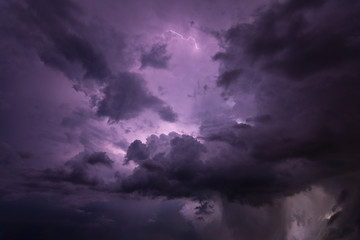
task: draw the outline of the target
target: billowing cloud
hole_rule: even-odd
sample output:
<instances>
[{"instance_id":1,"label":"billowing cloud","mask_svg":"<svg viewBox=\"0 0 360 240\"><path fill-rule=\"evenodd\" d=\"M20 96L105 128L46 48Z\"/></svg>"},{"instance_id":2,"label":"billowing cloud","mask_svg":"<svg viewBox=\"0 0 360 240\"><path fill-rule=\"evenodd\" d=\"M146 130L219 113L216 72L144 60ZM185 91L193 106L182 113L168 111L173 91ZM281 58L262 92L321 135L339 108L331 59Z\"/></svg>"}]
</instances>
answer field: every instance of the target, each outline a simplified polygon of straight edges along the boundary
<instances>
[{"instance_id":1,"label":"billowing cloud","mask_svg":"<svg viewBox=\"0 0 360 240\"><path fill-rule=\"evenodd\" d=\"M276 164L271 161L259 161L237 146L238 150L231 150L226 147L216 155L214 149L219 148L210 143L205 145L190 136L174 134L155 136L149 137L146 144L137 140L130 145L125 162L134 161L138 166L130 176L120 179L121 192L135 192L146 195L155 196L165 196L170 198L181 197L188 197L201 199L220 193L232 200L236 199L244 203L256 205L270 202L275 198L290 195L305 189L314 181L315 165L305 159L289 160ZM293 169L291 173L285 173L291 169Z\"/></svg>"},{"instance_id":2,"label":"billowing cloud","mask_svg":"<svg viewBox=\"0 0 360 240\"><path fill-rule=\"evenodd\" d=\"M203 2L186 0L176 3L163 0L147 1L79 1L9 0L0 4L0 87L0 213L0 238L9 239L45 238L58 239L225 239L293 239L350 240L359 239L359 160L358 146L360 141L359 94L360 25L357 21L360 5L357 1L324 0L248 1L227 0L210 2L203 8Z\"/></svg>"},{"instance_id":3,"label":"billowing cloud","mask_svg":"<svg viewBox=\"0 0 360 240\"><path fill-rule=\"evenodd\" d=\"M229 70L235 67L244 69L240 77L227 88L227 92L235 101L236 114L252 122L260 117L245 116L240 106L244 98L241 94L249 94L254 96L256 103L254 111L258 116L268 116L271 120L267 125L261 121L255 122L255 127L245 135L241 134L238 138L244 142L255 141L249 145L253 150L253 154L259 158L279 160L295 157L307 158L313 160L323 160L327 162L340 161L344 158L353 163L355 158L354 152L356 147L353 143L358 141L358 134L360 130L356 118L348 117L357 115L359 98L354 90L358 84L359 71L357 69L358 62L359 42L354 39L357 31L350 22L360 5L333 1L318 1L303 3L296 1L290 1L283 3L275 3L259 13L253 24L238 24L224 33L226 44L225 51L216 58L222 65L221 76L229 74ZM339 21L328 21L328 14L334 14ZM232 131L225 135L235 135Z\"/></svg>"},{"instance_id":4,"label":"billowing cloud","mask_svg":"<svg viewBox=\"0 0 360 240\"><path fill-rule=\"evenodd\" d=\"M222 124L220 130L212 129L210 133L202 127L201 137L205 142L201 143L189 136L176 136L161 144L169 147L160 154L149 139L147 143L135 142L129 146L128 161L132 160L139 165L129 178L123 179L122 186L125 191L172 197L198 197L210 192L217 192L250 204L260 204L297 193L304 190L321 179L347 173L359 168L357 146L360 130L357 118L360 100L356 92L359 74L357 69L359 42L354 39L355 28L349 26L359 4L341 3L337 1L322 1L301 3L295 0L283 3L275 3L259 12L253 23L234 26L224 33L225 43L224 52L213 58L221 63L218 86L223 87L228 95L234 102L233 113L234 119L231 125ZM249 101L248 95L252 95L255 102L252 116L240 108L244 101ZM338 21L326 22L329 13L333 13L334 6L337 6ZM177 154L173 154L179 147L175 142L190 142ZM211 149L213 154L209 157L201 149ZM243 123L237 123L238 118L248 119ZM330 47L326 45L334 41L335 45ZM219 122L229 120L225 118Z\"/></svg>"}]
</instances>

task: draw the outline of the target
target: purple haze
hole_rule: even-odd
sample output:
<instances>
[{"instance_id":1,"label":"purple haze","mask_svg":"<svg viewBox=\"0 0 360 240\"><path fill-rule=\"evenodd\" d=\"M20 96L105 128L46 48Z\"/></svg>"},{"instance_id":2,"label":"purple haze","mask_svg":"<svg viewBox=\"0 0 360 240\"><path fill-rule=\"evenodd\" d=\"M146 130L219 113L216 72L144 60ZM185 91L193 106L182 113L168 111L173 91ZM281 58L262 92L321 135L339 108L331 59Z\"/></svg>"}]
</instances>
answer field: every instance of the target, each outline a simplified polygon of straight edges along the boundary
<instances>
[{"instance_id":1,"label":"purple haze","mask_svg":"<svg viewBox=\"0 0 360 240\"><path fill-rule=\"evenodd\" d=\"M360 2L351 0L294 0L274 1L196 0L106 1L84 0L4 0L0 5L0 239L102 239L106 240L123 239L264 240L354 240L360 237L359 151L360 143L360 24L359 20Z\"/></svg>"}]
</instances>

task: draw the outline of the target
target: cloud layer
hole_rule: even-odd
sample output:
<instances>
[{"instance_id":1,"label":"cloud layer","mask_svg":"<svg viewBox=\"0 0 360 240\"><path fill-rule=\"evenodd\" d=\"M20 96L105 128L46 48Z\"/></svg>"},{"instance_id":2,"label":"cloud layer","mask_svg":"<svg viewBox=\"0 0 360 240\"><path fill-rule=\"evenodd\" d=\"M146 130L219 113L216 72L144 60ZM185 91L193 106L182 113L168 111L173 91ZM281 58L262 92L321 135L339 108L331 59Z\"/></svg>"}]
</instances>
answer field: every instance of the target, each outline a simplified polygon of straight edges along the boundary
<instances>
[{"instance_id":1,"label":"cloud layer","mask_svg":"<svg viewBox=\"0 0 360 240\"><path fill-rule=\"evenodd\" d=\"M357 21L360 5L357 1L324 0L254 1L212 1L205 10L202 1L184 1L180 4L159 0L137 3L126 1L87 2L31 0L9 0L0 4L0 75L0 166L0 238L13 239L80 239L220 239L229 240L240 239L338 239L351 240L359 238L360 233L358 213L360 196L357 184L359 180L360 102L358 91L360 74L360 25ZM164 36L164 32L175 31L184 35ZM253 3L259 8L253 13L249 11ZM194 40L200 48L194 50Z\"/></svg>"}]
</instances>

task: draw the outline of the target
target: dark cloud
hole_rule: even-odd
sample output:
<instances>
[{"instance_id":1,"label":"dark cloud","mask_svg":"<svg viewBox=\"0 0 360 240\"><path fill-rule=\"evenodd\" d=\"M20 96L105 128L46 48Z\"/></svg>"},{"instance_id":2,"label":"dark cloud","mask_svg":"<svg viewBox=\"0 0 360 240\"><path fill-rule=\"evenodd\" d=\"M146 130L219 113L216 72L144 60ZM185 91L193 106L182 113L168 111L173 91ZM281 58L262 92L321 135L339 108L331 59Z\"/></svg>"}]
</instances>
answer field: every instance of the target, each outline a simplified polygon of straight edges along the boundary
<instances>
[{"instance_id":1,"label":"dark cloud","mask_svg":"<svg viewBox=\"0 0 360 240\"><path fill-rule=\"evenodd\" d=\"M236 69L234 70L227 71L223 73L219 76L219 77L217 81L217 86L228 88L231 83L235 82L240 75L242 71L241 69Z\"/></svg>"},{"instance_id":2,"label":"dark cloud","mask_svg":"<svg viewBox=\"0 0 360 240\"><path fill-rule=\"evenodd\" d=\"M294 225L300 235L314 224L320 226L316 234L320 239L359 240L359 181L360 103L359 90L360 28L358 19L360 4L356 1L324 0L296 0L273 2L257 11L252 22L240 23L223 32L212 33L220 42L221 51L212 57L220 64L219 75L215 84L222 89L226 104L217 102L211 82L205 83L206 98L199 95L194 99L196 108L184 107L190 112L202 111L194 122L202 122L198 137L173 133L158 136L152 135L144 142L137 140L130 144L125 140L115 136L117 127L124 129L133 127L118 125L110 129L111 133L101 130L100 120L105 117L114 122L132 119L149 110L155 112L163 121L174 122L179 118L169 105L148 90L145 80L138 74L129 71L129 65L110 57L119 52L130 60L135 53L124 54L124 38L110 38L104 43L121 42L111 54L99 39L101 35L77 4L67 0L47 2L43 0L10 1L1 4L0 16L1 50L0 69L4 76L1 87L12 83L25 89L22 102L11 101L21 93L0 92L2 136L1 141L11 135L11 144L0 143L0 239L206 239L285 239L293 237L289 228ZM26 88L27 72L23 70L28 59L56 69L72 80L76 91L85 93L95 111L78 109L67 115L54 114L58 109L49 103L49 114L40 107L36 116L23 103L39 93ZM146 205L147 197L188 198L199 202L192 213L204 222L221 209L220 222L212 222L201 230L205 237L200 237L179 212L183 205L178 204L162 211ZM163 44L156 44L140 56L141 68L149 67L167 69L171 57ZM115 155L107 155L101 147L127 149L123 168L116 170ZM86 150L60 166L53 165L64 154L72 154L78 146L67 147L78 142ZM312 201L311 197L321 198L320 210L291 211L299 205L307 207L306 198ZM196 38L201 50L195 56L205 55L210 44L200 32ZM143 203L132 208L121 199L136 195L141 197ZM183 31L185 38L196 31L197 24L191 24L192 29ZM22 73L23 82L7 74L12 71ZM48 137L47 132L56 132L55 124L60 128L61 136ZM180 77L191 78L194 72L184 70ZM156 200L161 209L172 201ZM206 65L199 63L198 72L207 72ZM21 128L11 122L26 123L30 117L30 123ZM56 77L57 70L39 77ZM41 151L32 146L44 142L49 145L39 147ZM160 8L161 12L172 16L174 12ZM130 24L128 29L134 29L133 20L125 18ZM49 158L41 163L37 158L44 155ZM19 139L25 139L29 144L22 146ZM30 199L34 196L46 196L46 199ZM39 162L45 166L33 166L31 162ZM11 112L14 105L21 114ZM101 203L87 203L98 198ZM115 195L116 201L106 202ZM174 46L183 40L179 36ZM53 93L39 88L39 92ZM215 198L224 202L217 205ZM312 211L316 217L306 215ZM48 95L37 102L47 100Z\"/></svg>"},{"instance_id":3,"label":"dark cloud","mask_svg":"<svg viewBox=\"0 0 360 240\"><path fill-rule=\"evenodd\" d=\"M339 1L313 1L307 2L293 0L282 4L274 4L259 13L253 24L240 24L233 27L226 32L225 38L229 45L228 51L217 55L216 60L233 61L234 59L225 58L221 56L234 55L234 51L241 53L248 57L252 61L259 62L264 70L275 73L284 75L292 79L299 80L305 79L315 74L336 69L354 66L359 63L360 53L358 41L358 33L359 25L353 22L359 9L359 4L355 2L343 3ZM354 68L355 73L359 74Z\"/></svg>"},{"instance_id":4,"label":"dark cloud","mask_svg":"<svg viewBox=\"0 0 360 240\"><path fill-rule=\"evenodd\" d=\"M172 136L165 142L158 141L165 149L159 152L150 140L146 143L137 141L129 146L127 161L132 160L139 165L133 174L121 182L122 190L126 192L137 192L156 196L161 195L169 197L198 197L214 192L223 194L231 199L236 199L242 202L256 205L270 202L277 198L291 195L307 189L321 179L349 173L355 169L359 169L357 148L360 132L358 121L359 97L357 93L359 72L356 68L358 64L357 50L360 44L353 37L359 33L350 22L359 6L356 2L344 4L338 1L320 1L310 2L291 1L283 3L274 3L258 13L253 23L238 25L228 30L224 35L226 42L223 53L214 56L221 64L219 81L223 79L223 83L218 86L229 89L229 95L235 102L233 115L246 119L246 124L219 125L218 130L201 128L201 143L189 136ZM247 104L243 94L253 96L257 114L250 115L240 107ZM340 7L336 14L338 21L325 22L329 15L333 13L334 6ZM179 152L175 141L186 142ZM213 154L204 153L203 149L209 149ZM335 54L338 50L342 55Z\"/></svg>"},{"instance_id":5,"label":"dark cloud","mask_svg":"<svg viewBox=\"0 0 360 240\"><path fill-rule=\"evenodd\" d=\"M45 64L61 71L68 77L75 80L82 80L77 78L81 77L81 73L78 73L74 64L79 64L85 71L84 78L92 78L103 82L110 72L104 56L95 45L88 40L89 36L86 28L79 19L82 12L80 7L72 1L55 1L51 3L41 0L28 0L20 2L9 2L7 9L7 15L9 19L14 19L13 24L16 24L17 28L6 24L10 22L3 22L2 30L8 34L8 37L15 38L17 42L26 47L30 47L34 49Z\"/></svg>"},{"instance_id":6,"label":"dark cloud","mask_svg":"<svg viewBox=\"0 0 360 240\"><path fill-rule=\"evenodd\" d=\"M80 185L92 187L99 185L104 183L102 178L98 176L96 172L97 170L92 168L95 166L103 167L112 169L113 161L109 158L105 152L86 153L84 152L79 154L72 159L66 162L63 167L57 168L49 168L42 170L34 170L27 172L23 173L23 175L29 182L33 182L35 188L42 187L42 185L47 182L56 183L68 183L76 185Z\"/></svg>"},{"instance_id":7,"label":"dark cloud","mask_svg":"<svg viewBox=\"0 0 360 240\"><path fill-rule=\"evenodd\" d=\"M85 160L87 164L94 165L103 165L108 167L112 167L113 161L107 156L105 152L97 152L85 157L84 160Z\"/></svg>"},{"instance_id":8,"label":"dark cloud","mask_svg":"<svg viewBox=\"0 0 360 240\"><path fill-rule=\"evenodd\" d=\"M347 180L332 180L342 182L338 185L333 184L325 186L335 198L340 189L346 187L353 189L352 197L340 195L339 200L330 212L319 238L324 239L358 239L359 222L351 212L356 210L359 202L358 191L352 188L352 182L357 182L359 169L357 146L359 142L360 129L358 112L360 99L355 89L359 89L359 81L360 74L358 67L360 58L359 23L354 21L360 6L358 2L352 1L345 3L341 1L298 1L294 0L281 3L274 3L258 11L253 22L234 26L224 33L223 50L212 58L221 63L219 79L234 69L242 69L242 73L229 85L217 84L227 91L228 98L234 100L234 115L245 120L252 127L213 131L209 132L206 128L202 129L203 139L227 146L221 156L231 159L236 157L257 162L257 170L268 174L251 173L252 179L246 186L252 186L257 192L247 193L242 189L233 189L234 194L247 195L252 203L254 195L260 192L255 201L292 194L314 184L324 187L323 179L336 179L339 175ZM251 103L245 96L251 96L255 101L254 113L249 114L243 106ZM243 175L243 180L247 179L241 169L245 169L238 164L237 176ZM247 172L252 172L250 164Z\"/></svg>"},{"instance_id":9,"label":"dark cloud","mask_svg":"<svg viewBox=\"0 0 360 240\"><path fill-rule=\"evenodd\" d=\"M162 69L166 69L168 65L169 60L171 59L171 55L168 54L166 49L167 45L165 44L161 44L157 43L159 44L154 44L149 52L143 52L141 56L141 68L151 67L156 68Z\"/></svg>"},{"instance_id":10,"label":"dark cloud","mask_svg":"<svg viewBox=\"0 0 360 240\"><path fill-rule=\"evenodd\" d=\"M108 85L104 91L105 96L99 104L98 111L98 116L108 116L116 121L123 119L129 119L133 117L137 116L142 109L147 107L146 104L150 106L154 104L157 100L156 98L151 96L146 91L143 86L144 82L138 75L133 74L123 73L116 82L116 79Z\"/></svg>"},{"instance_id":11,"label":"dark cloud","mask_svg":"<svg viewBox=\"0 0 360 240\"><path fill-rule=\"evenodd\" d=\"M178 118L178 116L173 110L170 106L160 106L162 107L158 108L157 112L162 120L169 122L176 122Z\"/></svg>"},{"instance_id":12,"label":"dark cloud","mask_svg":"<svg viewBox=\"0 0 360 240\"><path fill-rule=\"evenodd\" d=\"M100 201L92 201L78 205L64 205L64 198L51 198L39 196L26 196L28 197L10 201L0 199L0 210L2 213L0 217L0 237L4 239L14 239L18 240L35 239L52 239L56 240L67 239L86 239L93 240L101 238L107 240L117 238L139 240L148 238L151 239L169 239L178 240L182 239L199 240L206 239L199 236L193 227L188 224L178 211L179 206L179 202L163 202L159 208L156 202L144 201L129 201L117 199L111 199L106 202ZM157 209L157 214L154 216L154 209Z\"/></svg>"},{"instance_id":13,"label":"dark cloud","mask_svg":"<svg viewBox=\"0 0 360 240\"><path fill-rule=\"evenodd\" d=\"M126 161L133 161L139 165L132 175L127 178L121 180L121 191L128 192L142 192L146 194L163 195L170 197L174 197L191 196L191 184L197 180L203 165L200 159L200 154L206 150L204 146L195 139L190 136L184 135L180 136L174 133L168 136L162 135L159 137L153 136L149 139L146 145L138 140L132 143L129 148L128 152L126 156Z\"/></svg>"},{"instance_id":14,"label":"dark cloud","mask_svg":"<svg viewBox=\"0 0 360 240\"><path fill-rule=\"evenodd\" d=\"M212 214L214 210L213 211L214 206L210 202L205 200L206 201L201 201L199 202L199 206L195 207L196 211L195 214L198 215L208 215Z\"/></svg>"},{"instance_id":15,"label":"dark cloud","mask_svg":"<svg viewBox=\"0 0 360 240\"><path fill-rule=\"evenodd\" d=\"M229 60L234 59L235 56L229 53L219 52L215 54L212 58L212 60Z\"/></svg>"},{"instance_id":16,"label":"dark cloud","mask_svg":"<svg viewBox=\"0 0 360 240\"><path fill-rule=\"evenodd\" d=\"M233 128L242 129L247 129L251 128L251 125L242 123L236 123L233 127Z\"/></svg>"},{"instance_id":17,"label":"dark cloud","mask_svg":"<svg viewBox=\"0 0 360 240\"><path fill-rule=\"evenodd\" d=\"M147 90L145 81L141 76L135 73L123 72L114 77L113 77L107 86L104 90L104 98L99 103L97 113L100 116L107 116L112 121L126 120L138 116L144 109L151 109L158 113L161 118L166 121L172 122L176 121L177 116L170 107L166 105L163 101L153 95Z\"/></svg>"},{"instance_id":18,"label":"dark cloud","mask_svg":"<svg viewBox=\"0 0 360 240\"><path fill-rule=\"evenodd\" d=\"M20 47L37 55L44 64L61 71L74 82L74 90L86 93L92 106L98 106L98 115L109 117L111 121L127 120L136 117L145 109L151 109L158 113L162 120L173 122L177 121L177 116L171 108L161 100L149 93L144 80L138 75L128 72L126 67L114 67L107 60L113 60L112 52L116 49L120 56L115 60L127 66L123 51L126 46L124 36L120 34L116 34L109 30L104 30L95 25L90 25L83 22L84 14L80 6L69 0L50 3L42 0L25 0L19 2L9 1L2 10L4 14L0 31L8 37L3 40L6 44L14 45L14 48ZM166 53L166 45L155 44L149 53L144 53L142 57L143 66L164 67L170 58ZM104 88L105 99L93 93L95 89ZM62 124L69 127L75 124L74 119L64 119ZM115 49L108 51L102 46L104 42ZM109 39L100 39L105 31ZM24 56L8 56L12 58L21 58ZM113 42L119 42L115 47ZM127 56L129 62L132 56ZM120 68L123 72L117 73Z\"/></svg>"},{"instance_id":19,"label":"dark cloud","mask_svg":"<svg viewBox=\"0 0 360 240\"><path fill-rule=\"evenodd\" d=\"M136 162L144 160L148 158L149 156L148 150L146 144L143 143L139 140L135 140L134 142L130 144L129 148L127 149L127 153L125 159L125 163L127 163L131 160Z\"/></svg>"},{"instance_id":20,"label":"dark cloud","mask_svg":"<svg viewBox=\"0 0 360 240\"><path fill-rule=\"evenodd\" d=\"M255 124L250 133L241 132L237 134L230 132L219 133L209 136L210 139L218 139L232 144L237 141L243 141L256 158L267 159L307 158L313 160L323 160L330 164L340 158L345 158L354 165L356 156L354 142L358 142L359 125L356 120L359 99L358 95L355 90L359 85L357 80L360 74L356 67L359 63L360 55L358 57L360 42L354 40L354 36L360 33L354 24L350 24L355 15L355 9L359 9L359 4L354 2L345 4L338 1L315 1L311 2L289 1L284 3L275 3L259 12L254 22L250 24L240 24L229 29L224 35L227 45L224 52L216 58L222 65L221 70L222 76L229 73L236 66L243 69L243 75L232 85L230 93L236 102L235 108L241 116L243 110L237 107L243 100L242 94L246 93L254 96L256 100L256 108L258 112L256 117L246 116L246 123ZM329 21L328 14L334 14L339 21ZM228 55L235 56L231 58L220 57ZM255 80L249 82L248 76ZM303 80L297 83L293 80Z\"/></svg>"},{"instance_id":21,"label":"dark cloud","mask_svg":"<svg viewBox=\"0 0 360 240\"><path fill-rule=\"evenodd\" d=\"M145 144L138 140L131 144L126 157L126 161L133 161L139 165L130 176L120 179L120 191L129 193L133 192L153 196L165 196L170 198L181 197L190 197L202 199L217 193L222 194L232 200L238 200L244 203L255 205L271 202L275 198L291 195L307 188L314 180L313 176L314 172L313 163L306 160L298 160L293 164L291 160L277 164L269 162L260 162L238 149L235 157L235 150L231 152L226 148L218 154L213 154L219 147L210 143L203 145L191 136L173 134L168 136L163 135L159 137L153 136ZM239 148L238 144L230 144L235 148ZM288 172L292 167L297 169ZM221 139L215 139L219 141L228 141Z\"/></svg>"},{"instance_id":22,"label":"dark cloud","mask_svg":"<svg viewBox=\"0 0 360 240\"><path fill-rule=\"evenodd\" d=\"M94 186L98 185L99 184L99 180L93 177L90 177L87 173L84 168L78 167L73 167L69 170L65 169L46 169L38 172L34 172L30 175L25 176L29 179L33 178L37 178L39 182L50 182L57 183L66 182L77 185Z\"/></svg>"},{"instance_id":23,"label":"dark cloud","mask_svg":"<svg viewBox=\"0 0 360 240\"><path fill-rule=\"evenodd\" d=\"M208 135L203 139L207 139L205 140L210 141L225 142L228 144L235 147L242 148L247 148L245 141L240 138L238 133L231 131L232 129L229 131L213 133ZM241 129L246 129L250 127L249 125L243 124L238 124L234 125L234 128Z\"/></svg>"},{"instance_id":24,"label":"dark cloud","mask_svg":"<svg viewBox=\"0 0 360 240\"><path fill-rule=\"evenodd\" d=\"M67 73L70 67L67 61L70 61L70 65L74 62L79 62L86 69L85 78L91 78L102 81L109 75L109 71L103 58L100 54L95 52L90 43L83 39L77 36L68 35L70 36L61 36L62 39L54 40L55 44L54 49L48 50L41 54L40 58L46 64ZM68 73L67 76L72 77Z\"/></svg>"},{"instance_id":25,"label":"dark cloud","mask_svg":"<svg viewBox=\"0 0 360 240\"><path fill-rule=\"evenodd\" d=\"M261 123L266 123L271 121L271 116L267 114L263 115L248 118L247 117L246 122L252 123L250 122Z\"/></svg>"},{"instance_id":26,"label":"dark cloud","mask_svg":"<svg viewBox=\"0 0 360 240\"><path fill-rule=\"evenodd\" d=\"M69 166L73 168L78 166L87 167L90 165L97 165L106 167L111 168L113 163L113 161L109 158L105 152L96 152L92 153L82 152L70 160L65 163L65 166Z\"/></svg>"}]
</instances>

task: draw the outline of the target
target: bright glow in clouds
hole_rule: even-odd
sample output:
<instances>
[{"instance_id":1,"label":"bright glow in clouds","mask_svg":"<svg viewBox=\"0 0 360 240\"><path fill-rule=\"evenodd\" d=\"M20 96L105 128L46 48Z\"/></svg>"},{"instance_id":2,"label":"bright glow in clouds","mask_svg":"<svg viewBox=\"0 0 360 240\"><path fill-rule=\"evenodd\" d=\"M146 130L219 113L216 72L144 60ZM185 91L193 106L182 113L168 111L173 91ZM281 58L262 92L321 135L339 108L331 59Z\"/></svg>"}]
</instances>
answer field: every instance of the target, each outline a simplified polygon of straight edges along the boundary
<instances>
[{"instance_id":1,"label":"bright glow in clouds","mask_svg":"<svg viewBox=\"0 0 360 240\"><path fill-rule=\"evenodd\" d=\"M183 40L188 41L192 41L194 44L195 49L197 50L201 49L198 46L197 42L194 37L190 36L186 38L181 34L173 30L169 30L164 33L171 33L173 35L177 35L175 36L179 37Z\"/></svg>"},{"instance_id":2,"label":"bright glow in clouds","mask_svg":"<svg viewBox=\"0 0 360 240\"><path fill-rule=\"evenodd\" d=\"M247 124L247 122L240 118L238 118L235 120L237 124Z\"/></svg>"},{"instance_id":3,"label":"bright glow in clouds","mask_svg":"<svg viewBox=\"0 0 360 240\"><path fill-rule=\"evenodd\" d=\"M328 194L320 187L316 186L312 186L312 190L307 192L302 192L286 199L285 203L285 207L287 214L288 221L291 223L288 230L288 239L293 239L304 240L312 238L313 239L322 239L325 233L327 221L323 220L328 220L336 213L342 209L338 209L335 211L329 211L336 202L333 196Z\"/></svg>"},{"instance_id":4,"label":"bright glow in clouds","mask_svg":"<svg viewBox=\"0 0 360 240\"><path fill-rule=\"evenodd\" d=\"M163 69L151 68L139 68L138 64L132 71L136 72L143 76L147 83L147 87L152 94L158 97L171 106L178 115L178 120L175 122L169 122L161 121L155 112L147 111L141 114L137 118L130 121L120 123L127 128L132 130L128 133L125 136L129 143L137 139L145 142L147 137L153 134L158 135L173 132L190 135L195 137L199 134L199 130L201 119L198 119L195 110L199 107L203 109L199 104L205 101L209 91L210 86L215 84L218 66L219 63L212 60L211 57L219 50L215 40L207 36L202 38L202 47L200 53L198 43L194 37L201 34L197 32L193 32L191 36L187 37L173 30L169 27L170 30L165 31L160 35L155 35L153 42L163 41L167 43L167 53L171 56L167 68ZM203 89L206 84L208 89ZM191 53L196 52L196 54Z\"/></svg>"},{"instance_id":5,"label":"bright glow in clouds","mask_svg":"<svg viewBox=\"0 0 360 240\"><path fill-rule=\"evenodd\" d=\"M360 141L359 106L360 100L359 89L360 30L354 20L360 11L359 1L344 1L254 0L219 0L205 1L185 1L45 0L9 0L0 3L0 69L0 235L0 239L39 239L77 239L98 240L129 239L133 240L152 239L291 240L360 239L358 217L360 168L356 143Z\"/></svg>"},{"instance_id":6,"label":"bright glow in clouds","mask_svg":"<svg viewBox=\"0 0 360 240\"><path fill-rule=\"evenodd\" d=\"M340 208L333 210L325 215L324 220L329 220L336 214L340 212L341 212L342 208L340 206Z\"/></svg>"}]
</instances>

